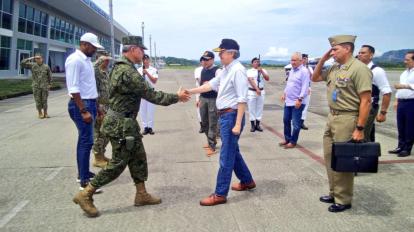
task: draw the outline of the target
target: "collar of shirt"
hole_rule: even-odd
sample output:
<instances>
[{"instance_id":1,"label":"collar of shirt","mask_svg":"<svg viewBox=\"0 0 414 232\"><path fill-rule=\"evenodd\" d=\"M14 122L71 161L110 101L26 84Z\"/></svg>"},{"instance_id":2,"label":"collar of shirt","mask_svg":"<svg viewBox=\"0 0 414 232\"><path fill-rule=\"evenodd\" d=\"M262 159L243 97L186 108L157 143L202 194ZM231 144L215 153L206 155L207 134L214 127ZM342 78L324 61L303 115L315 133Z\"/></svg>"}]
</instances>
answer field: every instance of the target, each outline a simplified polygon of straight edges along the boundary
<instances>
[{"instance_id":1,"label":"collar of shirt","mask_svg":"<svg viewBox=\"0 0 414 232\"><path fill-rule=\"evenodd\" d=\"M234 60L229 64L225 66L222 67L227 71L230 70L232 66L233 67L235 64L239 63L239 61L235 59L236 60Z\"/></svg>"},{"instance_id":2,"label":"collar of shirt","mask_svg":"<svg viewBox=\"0 0 414 232\"><path fill-rule=\"evenodd\" d=\"M369 69L371 69L374 64L373 61L370 61L367 66L368 66Z\"/></svg>"},{"instance_id":3,"label":"collar of shirt","mask_svg":"<svg viewBox=\"0 0 414 232\"><path fill-rule=\"evenodd\" d=\"M85 60L90 60L91 58L86 56L83 52L78 49L76 50L76 54L78 54L78 56L79 56Z\"/></svg>"},{"instance_id":4,"label":"collar of shirt","mask_svg":"<svg viewBox=\"0 0 414 232\"><path fill-rule=\"evenodd\" d=\"M294 73L295 72L298 71L304 66L302 65L297 66L299 67L293 68Z\"/></svg>"},{"instance_id":5,"label":"collar of shirt","mask_svg":"<svg viewBox=\"0 0 414 232\"><path fill-rule=\"evenodd\" d=\"M406 69L408 73L412 73L414 71L414 67L410 69L408 68Z\"/></svg>"},{"instance_id":6,"label":"collar of shirt","mask_svg":"<svg viewBox=\"0 0 414 232\"><path fill-rule=\"evenodd\" d=\"M342 65L340 63L339 68L344 70L348 70L349 68L353 63L356 59L353 57L351 57L346 63Z\"/></svg>"}]
</instances>

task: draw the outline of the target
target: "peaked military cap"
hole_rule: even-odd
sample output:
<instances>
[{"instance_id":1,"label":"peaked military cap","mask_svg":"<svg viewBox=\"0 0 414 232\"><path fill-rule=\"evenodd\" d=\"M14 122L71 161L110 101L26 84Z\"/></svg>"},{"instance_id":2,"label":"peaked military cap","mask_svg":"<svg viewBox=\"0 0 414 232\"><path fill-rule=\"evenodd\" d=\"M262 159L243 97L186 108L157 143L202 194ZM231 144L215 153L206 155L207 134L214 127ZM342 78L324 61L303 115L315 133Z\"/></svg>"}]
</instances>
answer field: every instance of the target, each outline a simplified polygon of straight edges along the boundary
<instances>
[{"instance_id":1,"label":"peaked military cap","mask_svg":"<svg viewBox=\"0 0 414 232\"><path fill-rule=\"evenodd\" d=\"M338 35L328 38L328 39L332 47L341 44L346 43L350 43L354 44L355 42L356 36L352 35Z\"/></svg>"},{"instance_id":2,"label":"peaked military cap","mask_svg":"<svg viewBox=\"0 0 414 232\"><path fill-rule=\"evenodd\" d=\"M147 48L143 45L142 38L141 36L127 36L122 38L122 44L125 45L133 45L143 48L141 49L147 50Z\"/></svg>"},{"instance_id":3,"label":"peaked military cap","mask_svg":"<svg viewBox=\"0 0 414 232\"><path fill-rule=\"evenodd\" d=\"M219 52L223 50L239 50L240 48L238 44L235 40L231 39L222 39L221 43L218 48L212 49L214 50L212 51Z\"/></svg>"},{"instance_id":4,"label":"peaked military cap","mask_svg":"<svg viewBox=\"0 0 414 232\"><path fill-rule=\"evenodd\" d=\"M205 51L202 56L202 59L207 60L214 59L215 57L213 52L209 51Z\"/></svg>"}]
</instances>

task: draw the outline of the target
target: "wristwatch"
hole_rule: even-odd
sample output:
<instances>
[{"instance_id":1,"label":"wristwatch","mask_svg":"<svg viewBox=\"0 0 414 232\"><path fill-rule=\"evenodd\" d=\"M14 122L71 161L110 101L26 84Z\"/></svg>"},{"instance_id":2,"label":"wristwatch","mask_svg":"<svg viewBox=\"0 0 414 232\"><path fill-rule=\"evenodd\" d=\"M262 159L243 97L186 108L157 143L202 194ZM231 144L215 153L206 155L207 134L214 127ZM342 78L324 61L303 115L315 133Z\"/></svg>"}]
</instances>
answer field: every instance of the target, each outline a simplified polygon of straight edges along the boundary
<instances>
[{"instance_id":1,"label":"wristwatch","mask_svg":"<svg viewBox=\"0 0 414 232\"><path fill-rule=\"evenodd\" d=\"M88 112L89 111L85 108L81 108L83 109L80 109L80 113L83 114Z\"/></svg>"},{"instance_id":2,"label":"wristwatch","mask_svg":"<svg viewBox=\"0 0 414 232\"><path fill-rule=\"evenodd\" d=\"M385 115L387 114L387 111L380 111L380 114Z\"/></svg>"},{"instance_id":3,"label":"wristwatch","mask_svg":"<svg viewBox=\"0 0 414 232\"><path fill-rule=\"evenodd\" d=\"M357 125L356 128L358 131L363 131L364 130L364 126Z\"/></svg>"}]
</instances>

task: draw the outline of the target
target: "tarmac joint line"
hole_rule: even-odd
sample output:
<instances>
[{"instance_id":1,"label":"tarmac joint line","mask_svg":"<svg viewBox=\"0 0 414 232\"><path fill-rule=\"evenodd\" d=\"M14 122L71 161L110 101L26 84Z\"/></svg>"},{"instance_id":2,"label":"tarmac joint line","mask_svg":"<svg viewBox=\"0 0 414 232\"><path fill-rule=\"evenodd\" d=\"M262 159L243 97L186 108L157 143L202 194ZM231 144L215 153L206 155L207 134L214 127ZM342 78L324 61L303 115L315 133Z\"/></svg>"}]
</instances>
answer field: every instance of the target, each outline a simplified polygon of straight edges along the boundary
<instances>
[{"instance_id":1,"label":"tarmac joint line","mask_svg":"<svg viewBox=\"0 0 414 232\"><path fill-rule=\"evenodd\" d=\"M20 202L9 212L0 220L0 228L2 228L11 220L26 206L29 202L28 200L24 200Z\"/></svg>"}]
</instances>

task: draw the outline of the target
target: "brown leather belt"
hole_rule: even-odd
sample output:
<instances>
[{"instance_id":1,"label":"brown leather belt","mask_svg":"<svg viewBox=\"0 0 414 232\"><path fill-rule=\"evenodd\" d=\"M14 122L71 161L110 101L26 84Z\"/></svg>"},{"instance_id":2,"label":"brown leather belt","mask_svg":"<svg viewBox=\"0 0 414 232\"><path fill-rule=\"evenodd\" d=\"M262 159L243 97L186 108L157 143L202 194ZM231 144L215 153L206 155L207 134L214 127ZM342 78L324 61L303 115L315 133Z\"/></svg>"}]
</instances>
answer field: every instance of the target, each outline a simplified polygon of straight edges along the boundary
<instances>
[{"instance_id":1,"label":"brown leather belt","mask_svg":"<svg viewBox=\"0 0 414 232\"><path fill-rule=\"evenodd\" d=\"M342 111L331 109L330 108L330 113L333 115L352 115L356 116L360 114L359 113L358 111Z\"/></svg>"},{"instance_id":2,"label":"brown leather belt","mask_svg":"<svg viewBox=\"0 0 414 232\"><path fill-rule=\"evenodd\" d=\"M223 108L225 109L218 110L217 113L219 116L224 115L222 114L233 112L238 110L231 108Z\"/></svg>"}]
</instances>

